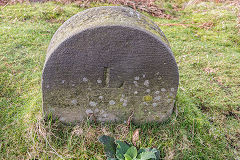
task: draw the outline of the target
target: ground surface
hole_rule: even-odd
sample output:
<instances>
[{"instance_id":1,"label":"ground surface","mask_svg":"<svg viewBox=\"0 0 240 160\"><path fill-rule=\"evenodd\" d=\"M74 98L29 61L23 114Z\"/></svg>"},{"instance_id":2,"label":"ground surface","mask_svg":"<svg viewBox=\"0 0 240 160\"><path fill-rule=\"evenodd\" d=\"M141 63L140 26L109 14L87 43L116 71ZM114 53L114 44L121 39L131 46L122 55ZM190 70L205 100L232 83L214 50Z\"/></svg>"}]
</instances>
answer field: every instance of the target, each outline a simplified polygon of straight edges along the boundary
<instances>
[{"instance_id":1,"label":"ground surface","mask_svg":"<svg viewBox=\"0 0 240 160\"><path fill-rule=\"evenodd\" d=\"M111 125L95 124L86 123L78 126L64 126L56 122L48 121L44 123L42 119L41 96L41 73L48 45L52 36L60 25L66 20L83 9L73 4L66 5L50 2L40 4L25 4L9 5L0 7L0 104L1 108L0 115L0 159L71 159L104 159L103 148L97 140L98 136L104 134L111 135L116 138L130 142L133 131L137 128L141 128L140 141L140 147L156 147L160 150L162 159L240 159L240 153L240 71L240 37L237 26L237 7L229 4L200 3L196 6L174 13L175 19L163 19L151 17L163 30L170 42L179 67L180 77L180 87L178 92L176 105L177 109L171 118L163 124L149 124L137 125L131 124L129 128L126 124ZM171 8L170 3L165 6Z\"/></svg>"}]
</instances>

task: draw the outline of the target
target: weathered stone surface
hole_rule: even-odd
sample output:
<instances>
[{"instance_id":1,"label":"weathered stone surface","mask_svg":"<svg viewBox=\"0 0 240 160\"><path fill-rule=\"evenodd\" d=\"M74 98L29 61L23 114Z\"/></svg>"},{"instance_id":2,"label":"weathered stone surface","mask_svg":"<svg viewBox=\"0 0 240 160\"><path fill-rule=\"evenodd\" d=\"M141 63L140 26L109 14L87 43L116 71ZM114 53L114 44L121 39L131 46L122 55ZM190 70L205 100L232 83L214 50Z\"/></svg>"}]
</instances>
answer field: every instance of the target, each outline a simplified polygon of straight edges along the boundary
<instances>
[{"instance_id":1,"label":"weathered stone surface","mask_svg":"<svg viewBox=\"0 0 240 160\"><path fill-rule=\"evenodd\" d=\"M42 77L43 105L43 110L45 115L52 113L54 117L58 117L61 122L80 122L92 114L99 121L126 121L133 111L135 122L149 122L156 121L161 122L171 115L173 109L174 101L177 91L179 78L177 65L166 38L160 29L148 19L144 16L129 8L119 7L98 7L83 11L74 16L64 23L56 32L51 41L48 49Z\"/></svg>"}]
</instances>

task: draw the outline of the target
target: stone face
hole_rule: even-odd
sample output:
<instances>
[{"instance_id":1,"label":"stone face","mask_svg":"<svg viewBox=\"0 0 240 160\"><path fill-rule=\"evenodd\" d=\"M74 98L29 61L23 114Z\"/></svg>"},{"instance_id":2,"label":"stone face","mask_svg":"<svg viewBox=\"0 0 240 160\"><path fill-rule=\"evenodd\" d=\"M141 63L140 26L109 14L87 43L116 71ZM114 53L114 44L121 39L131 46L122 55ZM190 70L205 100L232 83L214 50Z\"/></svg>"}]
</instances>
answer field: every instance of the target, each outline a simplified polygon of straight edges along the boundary
<instances>
[{"instance_id":1,"label":"stone face","mask_svg":"<svg viewBox=\"0 0 240 160\"><path fill-rule=\"evenodd\" d=\"M119 7L98 7L83 11L77 14L64 23L57 31L50 42L43 71L42 80L43 102L43 110L45 115L51 114L63 122L79 122L84 120L90 116L94 116L97 120L102 122L123 121L127 120L130 115L134 112L134 121L139 123L156 121L160 122L168 118L172 112L177 91L179 78L177 65L166 38L160 29L148 19L139 13L129 8Z\"/></svg>"}]
</instances>

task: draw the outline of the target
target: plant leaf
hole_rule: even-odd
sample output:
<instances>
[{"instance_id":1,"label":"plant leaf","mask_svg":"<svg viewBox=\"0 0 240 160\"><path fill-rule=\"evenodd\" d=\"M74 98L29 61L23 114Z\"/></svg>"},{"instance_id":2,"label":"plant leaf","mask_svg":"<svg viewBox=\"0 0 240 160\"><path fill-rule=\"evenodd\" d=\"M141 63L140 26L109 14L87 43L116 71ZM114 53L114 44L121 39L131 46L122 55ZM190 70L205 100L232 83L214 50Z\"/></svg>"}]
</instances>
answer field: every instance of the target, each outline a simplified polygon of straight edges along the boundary
<instances>
[{"instance_id":1,"label":"plant leaf","mask_svg":"<svg viewBox=\"0 0 240 160\"><path fill-rule=\"evenodd\" d=\"M133 160L131 156L126 154L124 155L125 159L126 160Z\"/></svg>"},{"instance_id":2,"label":"plant leaf","mask_svg":"<svg viewBox=\"0 0 240 160\"><path fill-rule=\"evenodd\" d=\"M132 146L133 147L130 147L124 155L124 156L126 160L126 156L129 157L129 156L133 159L137 157L137 151L136 147Z\"/></svg>"},{"instance_id":3,"label":"plant leaf","mask_svg":"<svg viewBox=\"0 0 240 160\"><path fill-rule=\"evenodd\" d=\"M158 149L154 148L142 148L138 150L138 155L139 155L144 152L153 152L155 154L156 158L154 159L159 160L160 160L160 151ZM139 156L138 157L139 159Z\"/></svg>"},{"instance_id":4,"label":"plant leaf","mask_svg":"<svg viewBox=\"0 0 240 160\"><path fill-rule=\"evenodd\" d=\"M142 148L138 150L138 155L143 152L144 152L148 151L144 148Z\"/></svg>"},{"instance_id":5,"label":"plant leaf","mask_svg":"<svg viewBox=\"0 0 240 160\"><path fill-rule=\"evenodd\" d=\"M124 155L130 147L127 143L117 140L116 142L117 146L116 153L116 157L120 160L124 160L125 159Z\"/></svg>"},{"instance_id":6,"label":"plant leaf","mask_svg":"<svg viewBox=\"0 0 240 160\"><path fill-rule=\"evenodd\" d=\"M156 157L154 153L150 151L146 151L148 152L142 152L139 156L138 158L140 158L140 160L147 160L152 159L156 160Z\"/></svg>"},{"instance_id":7,"label":"plant leaf","mask_svg":"<svg viewBox=\"0 0 240 160\"><path fill-rule=\"evenodd\" d=\"M105 153L108 158L115 158L116 149L117 145L116 146L114 138L109 136L104 135L99 137L99 141L104 145L104 149Z\"/></svg>"},{"instance_id":8,"label":"plant leaf","mask_svg":"<svg viewBox=\"0 0 240 160\"><path fill-rule=\"evenodd\" d=\"M160 160L160 151L158 149L154 148L148 150L152 152L155 154L156 158L156 160Z\"/></svg>"}]
</instances>

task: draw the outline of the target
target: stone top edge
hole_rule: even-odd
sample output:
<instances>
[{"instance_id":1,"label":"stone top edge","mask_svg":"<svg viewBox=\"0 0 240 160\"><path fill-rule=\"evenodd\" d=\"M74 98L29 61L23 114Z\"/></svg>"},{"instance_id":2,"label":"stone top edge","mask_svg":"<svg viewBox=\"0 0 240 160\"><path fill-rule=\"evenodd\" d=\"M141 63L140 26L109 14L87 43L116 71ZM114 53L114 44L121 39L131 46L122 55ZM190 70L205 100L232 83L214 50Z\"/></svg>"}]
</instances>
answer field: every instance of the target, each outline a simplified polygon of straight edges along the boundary
<instances>
[{"instance_id":1,"label":"stone top edge","mask_svg":"<svg viewBox=\"0 0 240 160\"><path fill-rule=\"evenodd\" d=\"M80 12L73 16L61 25L60 27L53 36L50 43L48 49L48 53L55 46L60 43L65 39L70 36L77 33L81 30L92 27L96 25L104 25L104 23L119 25L126 25L140 27L149 31L159 36L163 41L165 43L170 47L169 43L164 34L158 26L152 22L149 18L144 15L140 14L139 12L127 7L117 6L103 6L99 7L96 7L88 9L85 10Z\"/></svg>"},{"instance_id":2,"label":"stone top edge","mask_svg":"<svg viewBox=\"0 0 240 160\"><path fill-rule=\"evenodd\" d=\"M76 35L80 34L84 32L86 32L90 30L94 30L95 29L109 27L107 28L120 27L127 28L135 30L142 32L144 32L151 36L155 39L157 40L164 45L167 50L169 50L169 53L171 53L171 57L172 55L174 59L174 56L169 45L164 42L160 37L145 29L141 27L134 25L124 24L124 23L120 25L121 24L116 24L110 23L112 24L106 24L102 25L92 26L88 28L81 30L80 31L76 33L71 35L62 41L62 42L50 49L48 47L48 51L47 53L45 62L44 67L47 62L47 61L55 50L63 43L66 41L67 41Z\"/></svg>"}]
</instances>

